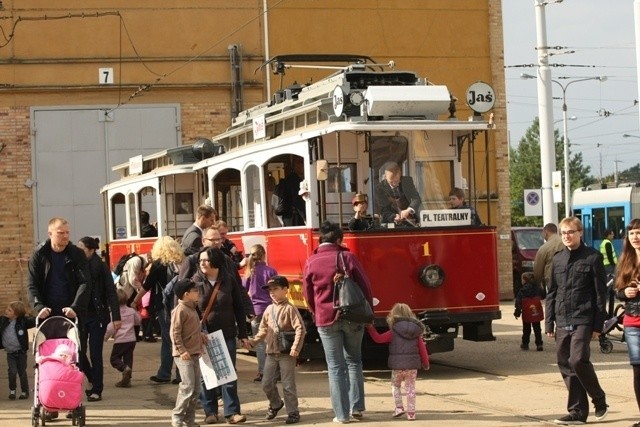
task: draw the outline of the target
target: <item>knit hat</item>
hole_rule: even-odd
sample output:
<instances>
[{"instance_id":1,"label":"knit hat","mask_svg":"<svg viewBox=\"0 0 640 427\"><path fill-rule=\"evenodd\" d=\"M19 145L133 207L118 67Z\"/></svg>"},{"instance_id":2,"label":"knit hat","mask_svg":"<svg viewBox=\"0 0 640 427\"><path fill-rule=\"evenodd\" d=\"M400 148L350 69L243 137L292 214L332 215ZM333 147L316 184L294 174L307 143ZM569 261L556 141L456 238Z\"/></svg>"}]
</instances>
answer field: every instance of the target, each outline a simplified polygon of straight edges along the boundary
<instances>
[{"instance_id":1,"label":"knit hat","mask_svg":"<svg viewBox=\"0 0 640 427\"><path fill-rule=\"evenodd\" d=\"M278 275L275 275L268 280L267 284L262 286L262 289L267 289L271 286L276 286L289 288L289 283L286 277Z\"/></svg>"},{"instance_id":2,"label":"knit hat","mask_svg":"<svg viewBox=\"0 0 640 427\"><path fill-rule=\"evenodd\" d=\"M190 279L189 280L188 278L177 281L174 286L174 292L178 299L182 299L185 293L189 292L191 289L195 288L196 284Z\"/></svg>"}]
</instances>

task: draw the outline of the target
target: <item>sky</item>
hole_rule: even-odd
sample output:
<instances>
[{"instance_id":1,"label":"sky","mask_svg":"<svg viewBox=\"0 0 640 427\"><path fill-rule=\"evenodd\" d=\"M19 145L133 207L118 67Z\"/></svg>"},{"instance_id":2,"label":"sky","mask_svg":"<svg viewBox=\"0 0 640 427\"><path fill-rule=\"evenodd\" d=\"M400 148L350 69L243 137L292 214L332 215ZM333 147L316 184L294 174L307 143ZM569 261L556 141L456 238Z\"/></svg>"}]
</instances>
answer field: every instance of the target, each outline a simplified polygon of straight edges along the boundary
<instances>
[{"instance_id":1,"label":"sky","mask_svg":"<svg viewBox=\"0 0 640 427\"><path fill-rule=\"evenodd\" d=\"M551 56L549 63L563 66L551 67L552 78L565 85L573 78L607 76L607 81L592 80L571 84L566 90L567 116L576 120L568 120L568 139L571 145L570 153L582 152L584 164L591 166L591 174L597 178L614 173L616 163L619 172L640 163L640 124L636 102L639 98L637 84L633 0L565 0L561 3L545 5L547 42L548 46L563 46L559 54ZM522 73L536 75L537 67L518 67L527 64L537 64L536 43L535 0L502 0L504 32L505 68L508 129L510 144L515 148L538 113L536 80L519 78ZM562 91L557 84L553 84L554 126L563 134L562 111ZM625 133L638 137L623 137ZM566 50L576 52L563 54Z\"/></svg>"}]
</instances>

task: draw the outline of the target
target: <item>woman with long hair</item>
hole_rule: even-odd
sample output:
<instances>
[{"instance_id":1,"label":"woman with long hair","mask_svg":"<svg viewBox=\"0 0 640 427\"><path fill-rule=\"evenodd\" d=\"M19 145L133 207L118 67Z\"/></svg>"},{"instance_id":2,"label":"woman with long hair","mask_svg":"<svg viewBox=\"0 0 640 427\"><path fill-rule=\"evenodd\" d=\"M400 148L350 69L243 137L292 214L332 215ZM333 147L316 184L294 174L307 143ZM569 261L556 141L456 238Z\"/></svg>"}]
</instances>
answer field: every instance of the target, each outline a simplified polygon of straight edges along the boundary
<instances>
[{"instance_id":1,"label":"woman with long hair","mask_svg":"<svg viewBox=\"0 0 640 427\"><path fill-rule=\"evenodd\" d=\"M98 254L99 244L96 238L85 236L79 240L78 246L85 253L91 277L90 298L87 313L84 317L81 331L80 366L92 386L86 392L89 401L102 401L103 381L103 341L107 326L112 321L116 329L120 328L121 321L118 300L112 275L110 269ZM90 354L90 361L87 355L87 343Z\"/></svg>"},{"instance_id":2,"label":"woman with long hair","mask_svg":"<svg viewBox=\"0 0 640 427\"><path fill-rule=\"evenodd\" d=\"M268 289L264 289L269 279L278 274L277 271L266 264L266 252L264 247L259 244L255 244L250 249L248 261L243 280L243 286L250 296L255 315L251 320L251 329L254 336L258 333L259 327L265 310L272 302ZM258 364L258 372L253 382L261 382L266 358L265 345L264 340L253 346L256 353Z\"/></svg>"},{"instance_id":3,"label":"woman with long hair","mask_svg":"<svg viewBox=\"0 0 640 427\"><path fill-rule=\"evenodd\" d=\"M615 289L617 298L625 302L625 306L623 323L624 327L624 334L633 371L633 383L637 404L640 410L640 294L638 290L640 283L640 218L631 220L626 229L626 235L623 242L623 250L616 271ZM640 422L635 423L632 427L640 427Z\"/></svg>"},{"instance_id":4,"label":"woman with long hair","mask_svg":"<svg viewBox=\"0 0 640 427\"><path fill-rule=\"evenodd\" d=\"M236 363L236 340L240 339L245 348L250 348L246 330L246 316L242 301L242 289L237 283L233 272L229 270L225 255L221 249L214 247L201 249L198 255L199 270L192 278L196 282L199 293L198 307L203 316L204 324L208 333L221 330L234 367ZM218 388L207 390L203 383L200 398L202 406L205 412L205 423L212 424L218 422L218 394L215 390L219 389L222 396L224 410L223 414L228 424L235 424L245 422L246 418L241 412L236 380L222 385Z\"/></svg>"},{"instance_id":5,"label":"woman with long hair","mask_svg":"<svg viewBox=\"0 0 640 427\"><path fill-rule=\"evenodd\" d=\"M178 267L184 258L184 252L176 240L169 236L164 236L156 240L152 248L151 257L153 261L142 287L142 291L135 297L132 307L135 308L146 292L151 292L149 308L150 316L157 316L161 334L160 365L156 374L150 377L151 381L158 383L166 383L171 381L171 370L173 362L171 347L171 340L169 332L169 314L164 309L162 292L166 286L177 273ZM174 382L180 382L177 377Z\"/></svg>"}]
</instances>

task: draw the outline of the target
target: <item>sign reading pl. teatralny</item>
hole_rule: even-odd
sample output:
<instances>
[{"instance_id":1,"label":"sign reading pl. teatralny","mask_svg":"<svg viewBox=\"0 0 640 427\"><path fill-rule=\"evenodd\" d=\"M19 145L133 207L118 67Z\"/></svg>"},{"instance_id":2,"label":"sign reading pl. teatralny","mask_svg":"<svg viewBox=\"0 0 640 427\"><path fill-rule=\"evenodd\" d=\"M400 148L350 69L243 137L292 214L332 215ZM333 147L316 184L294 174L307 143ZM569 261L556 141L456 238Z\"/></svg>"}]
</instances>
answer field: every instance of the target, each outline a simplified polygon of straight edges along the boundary
<instances>
[{"instance_id":1,"label":"sign reading pl. teatralny","mask_svg":"<svg viewBox=\"0 0 640 427\"><path fill-rule=\"evenodd\" d=\"M435 227L458 226L471 225L471 213L470 209L444 209L440 210L424 210L420 211L420 227Z\"/></svg>"}]
</instances>

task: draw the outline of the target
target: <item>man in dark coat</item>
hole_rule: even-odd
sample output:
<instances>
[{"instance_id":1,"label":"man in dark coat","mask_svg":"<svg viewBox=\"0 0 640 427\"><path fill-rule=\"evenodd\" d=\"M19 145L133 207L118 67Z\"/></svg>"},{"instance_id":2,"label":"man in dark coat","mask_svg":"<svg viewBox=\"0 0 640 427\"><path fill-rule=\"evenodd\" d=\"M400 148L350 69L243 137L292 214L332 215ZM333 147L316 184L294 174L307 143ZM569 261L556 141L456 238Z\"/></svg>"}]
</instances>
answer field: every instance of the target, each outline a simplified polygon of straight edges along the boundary
<instances>
[{"instance_id":1,"label":"man in dark coat","mask_svg":"<svg viewBox=\"0 0 640 427\"><path fill-rule=\"evenodd\" d=\"M422 206L421 199L411 177L402 176L401 170L398 164L394 162L388 162L383 166L384 172L384 179L377 185L375 195L377 204L383 223L393 223L400 226L417 226L418 216Z\"/></svg>"},{"instance_id":2,"label":"man in dark coat","mask_svg":"<svg viewBox=\"0 0 640 427\"><path fill-rule=\"evenodd\" d=\"M215 210L213 207L206 205L200 205L197 210L195 221L185 232L181 241L181 245L184 251L187 256L198 252L202 247L202 231L207 228L211 227L217 219L217 215Z\"/></svg>"}]
</instances>

